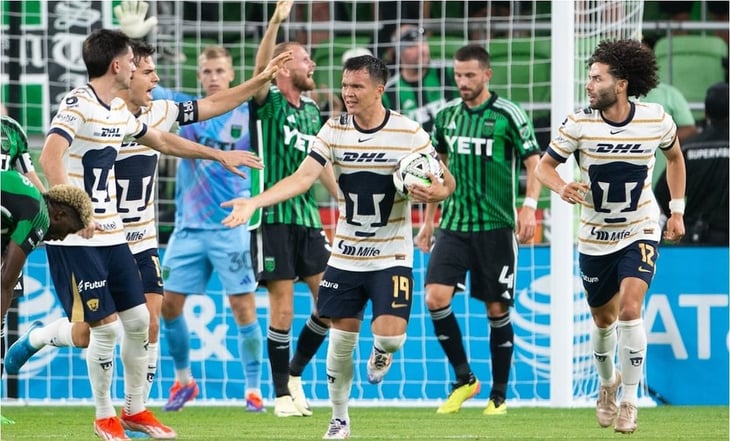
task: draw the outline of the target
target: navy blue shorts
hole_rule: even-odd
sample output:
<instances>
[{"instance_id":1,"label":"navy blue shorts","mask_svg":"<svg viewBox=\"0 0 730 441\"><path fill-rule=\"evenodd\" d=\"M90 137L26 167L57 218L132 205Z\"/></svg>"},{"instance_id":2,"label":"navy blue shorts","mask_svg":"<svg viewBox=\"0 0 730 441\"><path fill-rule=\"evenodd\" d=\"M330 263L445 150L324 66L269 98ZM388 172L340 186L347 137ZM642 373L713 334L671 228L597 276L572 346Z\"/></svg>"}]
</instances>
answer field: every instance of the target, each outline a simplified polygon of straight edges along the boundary
<instances>
[{"instance_id":1,"label":"navy blue shorts","mask_svg":"<svg viewBox=\"0 0 730 441\"><path fill-rule=\"evenodd\" d=\"M621 281L628 277L635 277L645 281L649 287L655 272L655 266L658 255L657 241L638 241L618 251L607 255L596 256L583 254L579 254L579 264L584 288L589 306L594 307L599 307L607 303L619 292Z\"/></svg>"},{"instance_id":2,"label":"navy blue shorts","mask_svg":"<svg viewBox=\"0 0 730 441\"><path fill-rule=\"evenodd\" d=\"M434 246L430 254L426 279L426 284L436 283L455 287L455 290L464 290L467 271L471 279L471 296L485 302L501 302L511 307L514 301L515 271L518 245L514 231L510 227L480 232L458 232L446 230L438 230Z\"/></svg>"},{"instance_id":3,"label":"navy blue shorts","mask_svg":"<svg viewBox=\"0 0 730 441\"><path fill-rule=\"evenodd\" d=\"M319 228L311 228L298 225L280 224L263 224L257 229L252 232L251 248L257 278L261 283L270 280L292 280L311 276L324 271L331 253L331 247L323 230Z\"/></svg>"},{"instance_id":4,"label":"navy blue shorts","mask_svg":"<svg viewBox=\"0 0 730 441\"><path fill-rule=\"evenodd\" d=\"M364 311L368 300L372 302L373 320L381 315L394 315L409 320L413 297L413 283L412 268L406 267L393 267L381 270L365 272L356 272L342 270L328 266L325 271L319 288L317 308L321 317L328 318L354 318L363 319Z\"/></svg>"},{"instance_id":5,"label":"navy blue shorts","mask_svg":"<svg viewBox=\"0 0 730 441\"><path fill-rule=\"evenodd\" d=\"M71 322L96 322L116 312L124 311L145 303L145 298L139 269L127 243L118 245L94 247L46 245L50 272L58 298Z\"/></svg>"},{"instance_id":6,"label":"navy blue shorts","mask_svg":"<svg viewBox=\"0 0 730 441\"><path fill-rule=\"evenodd\" d=\"M155 248L140 252L134 255L138 267L142 278L144 292L146 293L158 294L162 295L164 291L163 286L162 273L158 250Z\"/></svg>"}]
</instances>

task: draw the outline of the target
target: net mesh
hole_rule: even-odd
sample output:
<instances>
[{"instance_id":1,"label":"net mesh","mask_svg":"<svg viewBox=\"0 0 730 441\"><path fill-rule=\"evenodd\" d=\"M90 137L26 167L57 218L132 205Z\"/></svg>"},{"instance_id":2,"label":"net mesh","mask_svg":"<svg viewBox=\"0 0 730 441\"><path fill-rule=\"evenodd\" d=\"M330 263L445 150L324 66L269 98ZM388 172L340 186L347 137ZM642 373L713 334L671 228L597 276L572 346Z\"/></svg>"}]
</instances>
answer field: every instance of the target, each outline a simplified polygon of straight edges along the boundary
<instances>
[{"instance_id":1,"label":"net mesh","mask_svg":"<svg viewBox=\"0 0 730 441\"><path fill-rule=\"evenodd\" d=\"M419 2L323 2L299 1L280 31L280 39L303 41L317 65L314 95L326 115L334 109L344 52L362 47L387 60L394 70L400 58L390 37L399 24L411 23L425 30L432 65L444 67L442 75L448 75L454 51L468 42L488 47L494 73L489 88L519 103L532 118L540 144L546 146L550 136L550 65L557 55L551 53L551 3L546 1L445 1ZM23 1L2 3L3 56L1 100L29 131L37 149L59 99L66 91L87 81L80 52L82 39L95 27L117 27L111 11L116 2ZM158 28L147 39L158 48L157 65L163 86L197 95L203 93L196 79L197 55L209 44L221 44L232 52L237 83L251 77L257 46L276 2L204 1L200 2L154 1L150 12L158 17ZM549 194L545 189L540 199L538 243L520 247L513 319L516 334L514 360L508 397L519 403L548 403L550 378L549 249L543 245L549 241ZM352 397L362 399L389 399L413 402L442 399L449 394L453 374L434 335L422 288L428 256L417 252L414 262L416 285L414 307L405 348L396 355L392 371L379 387L363 382L372 336L365 330L355 353L357 364ZM185 310L192 335L193 375L201 380L201 399L210 401L242 399L244 384L242 369L238 360L235 324L215 279L206 296L191 297ZM576 67L576 105L585 102L582 90L586 60L598 39L637 36L641 28L642 1L576 1L576 54L571 59ZM91 396L86 376L83 350L45 348L20 375L19 394L20 398L85 400ZM474 372L488 385L491 370L485 305L458 294L453 303ZM25 298L19 302L20 332L36 318L47 322L64 314L55 299L43 252L31 254ZM574 395L576 402L595 397L597 388L587 341L590 322L576 268L571 284L574 291ZM160 236L164 242L172 227L175 159L161 160L159 194ZM324 345L304 374L305 389L313 400L327 399ZM160 369L151 398L164 399L174 377L172 363L162 338ZM312 310L309 294L298 285L295 297L294 339ZM321 213L330 234L336 214L325 195ZM264 291L256 293L261 326L266 329L267 300ZM114 397L122 398L121 363L117 361ZM262 382L265 396L272 398L267 364ZM423 210L415 209L414 226L420 225Z\"/></svg>"}]
</instances>

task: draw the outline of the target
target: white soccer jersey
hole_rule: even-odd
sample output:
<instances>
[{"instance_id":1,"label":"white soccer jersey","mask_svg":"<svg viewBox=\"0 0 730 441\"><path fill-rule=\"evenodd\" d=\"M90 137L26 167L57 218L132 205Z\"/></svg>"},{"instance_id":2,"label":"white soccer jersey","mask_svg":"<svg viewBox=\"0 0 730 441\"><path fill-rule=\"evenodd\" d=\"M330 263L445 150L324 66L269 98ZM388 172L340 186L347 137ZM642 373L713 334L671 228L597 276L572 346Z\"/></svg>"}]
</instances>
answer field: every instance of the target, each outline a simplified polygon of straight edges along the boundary
<instances>
[{"instance_id":1,"label":"white soccer jersey","mask_svg":"<svg viewBox=\"0 0 730 441\"><path fill-rule=\"evenodd\" d=\"M659 208L652 190L652 177L657 149L667 149L672 147L676 136L676 126L671 117L665 113L661 105L649 103L632 103L631 113L625 122L619 124L606 122L598 110L584 109L568 116L559 131L559 135L550 143L547 153L560 162L564 161L574 152L581 174L581 181L589 185L590 189L585 197L586 203L581 209L579 236L579 252L591 255L603 255L612 253L638 240L660 241Z\"/></svg>"},{"instance_id":2,"label":"white soccer jersey","mask_svg":"<svg viewBox=\"0 0 730 441\"><path fill-rule=\"evenodd\" d=\"M413 267L413 245L410 201L396 192L392 177L397 161L410 152L424 152L436 157L436 153L431 144L429 136L417 123L393 111L388 111L383 125L375 130L360 130L349 115L333 118L324 125L316 137L310 155L322 163L331 162L338 181L338 195L339 215L329 265L339 269L351 271L370 271L399 266Z\"/></svg>"},{"instance_id":3,"label":"white soccer jersey","mask_svg":"<svg viewBox=\"0 0 730 441\"><path fill-rule=\"evenodd\" d=\"M147 127L129 112L123 100L119 98L114 98L108 106L99 100L91 86L87 85L73 90L64 97L57 112L52 121L49 133L55 133L67 139L70 144L63 157L70 183L85 190L90 195L94 211L94 219L102 230L95 232L92 239L84 239L77 235L70 235L63 241L54 243L54 245L83 246L105 246L121 244L126 242L121 218L117 211L116 190L114 165L123 140L128 136L138 136L146 133Z\"/></svg>"},{"instance_id":4,"label":"white soccer jersey","mask_svg":"<svg viewBox=\"0 0 730 441\"><path fill-rule=\"evenodd\" d=\"M115 165L115 170L118 202L117 208L123 222L126 238L133 254L158 247L156 220L156 181L159 152L138 143L134 138L130 136L123 143ZM153 100L150 107L142 108L137 120L162 131L172 131L180 123L191 123L197 121L196 108L193 101L178 103L168 100Z\"/></svg>"}]
</instances>

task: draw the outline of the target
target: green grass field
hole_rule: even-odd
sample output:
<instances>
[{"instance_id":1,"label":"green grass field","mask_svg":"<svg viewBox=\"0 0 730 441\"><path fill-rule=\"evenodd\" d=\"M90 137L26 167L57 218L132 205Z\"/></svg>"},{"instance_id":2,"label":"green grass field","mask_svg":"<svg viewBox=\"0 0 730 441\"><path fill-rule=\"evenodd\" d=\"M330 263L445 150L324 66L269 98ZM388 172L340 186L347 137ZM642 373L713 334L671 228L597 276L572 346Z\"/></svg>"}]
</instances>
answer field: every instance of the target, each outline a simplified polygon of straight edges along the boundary
<instances>
[{"instance_id":1,"label":"green grass field","mask_svg":"<svg viewBox=\"0 0 730 441\"><path fill-rule=\"evenodd\" d=\"M482 416L480 408L464 408L460 413L452 415L437 415L434 408L351 408L352 440L602 440L610 439L653 440L728 440L728 407L700 407L664 406L655 408L641 408L639 415L639 429L632 435L615 434L612 428L602 429L596 424L593 409L511 408L507 416L489 417ZM161 420L178 430L178 440L214 441L245 440L268 440L285 441L321 439L326 429L330 414L329 408L316 408L313 418L276 418L270 411L265 414L247 414L241 408L191 406L178 413L163 413L154 407ZM4 406L1 414L15 420L17 424L1 426L0 438L4 441L39 440L97 440L92 429L93 407L26 407Z\"/></svg>"}]
</instances>

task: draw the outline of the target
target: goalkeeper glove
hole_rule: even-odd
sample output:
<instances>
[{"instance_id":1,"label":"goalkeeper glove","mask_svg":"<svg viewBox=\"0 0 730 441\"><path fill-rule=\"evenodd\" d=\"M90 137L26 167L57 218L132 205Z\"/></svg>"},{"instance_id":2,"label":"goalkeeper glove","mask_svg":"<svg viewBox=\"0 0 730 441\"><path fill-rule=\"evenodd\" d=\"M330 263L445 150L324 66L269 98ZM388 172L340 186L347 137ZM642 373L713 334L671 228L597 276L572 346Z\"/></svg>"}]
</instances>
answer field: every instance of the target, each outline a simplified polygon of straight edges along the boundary
<instances>
[{"instance_id":1,"label":"goalkeeper glove","mask_svg":"<svg viewBox=\"0 0 730 441\"><path fill-rule=\"evenodd\" d=\"M148 3L144 1L134 0L124 0L121 4L114 7L114 13L120 24L120 30L130 38L141 38L148 34L157 23L157 18L153 16L145 20L145 17L149 7Z\"/></svg>"}]
</instances>

